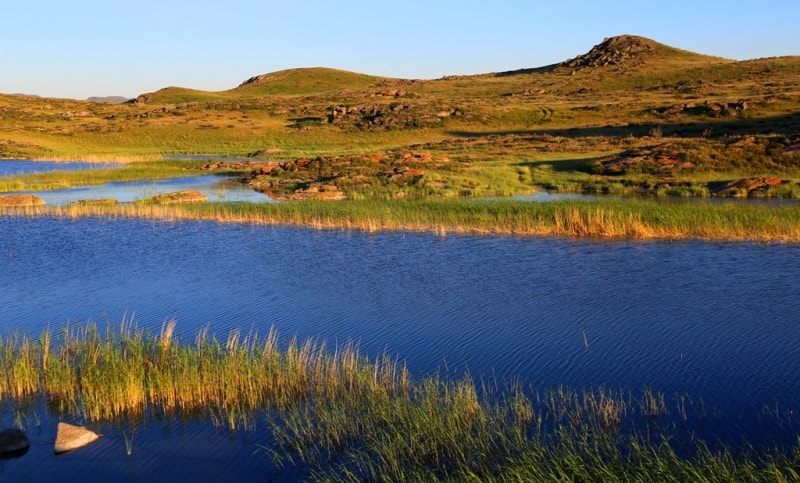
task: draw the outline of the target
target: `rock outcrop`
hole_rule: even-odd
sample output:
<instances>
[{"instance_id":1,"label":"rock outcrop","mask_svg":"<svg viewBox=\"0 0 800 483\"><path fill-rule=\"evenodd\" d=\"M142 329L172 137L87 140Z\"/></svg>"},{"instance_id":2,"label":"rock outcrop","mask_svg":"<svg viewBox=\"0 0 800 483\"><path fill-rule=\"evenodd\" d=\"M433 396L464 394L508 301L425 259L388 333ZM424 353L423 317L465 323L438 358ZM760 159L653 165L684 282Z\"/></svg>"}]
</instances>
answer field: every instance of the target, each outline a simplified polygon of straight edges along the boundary
<instances>
[{"instance_id":1,"label":"rock outcrop","mask_svg":"<svg viewBox=\"0 0 800 483\"><path fill-rule=\"evenodd\" d=\"M785 154L794 155L800 155L800 134L793 134L788 136L787 136L785 140L786 148L784 152Z\"/></svg>"},{"instance_id":2,"label":"rock outcrop","mask_svg":"<svg viewBox=\"0 0 800 483\"><path fill-rule=\"evenodd\" d=\"M0 208L5 207L23 207L42 206L46 204L45 200L37 196L28 194L20 194L18 195L12 195L0 196Z\"/></svg>"},{"instance_id":3,"label":"rock outcrop","mask_svg":"<svg viewBox=\"0 0 800 483\"><path fill-rule=\"evenodd\" d=\"M672 150L662 146L662 147L643 149L625 154L615 159L600 163L600 168L603 174L622 174L626 173L634 168L643 171L664 176L672 175L680 171L695 167L694 163L684 159L681 152Z\"/></svg>"},{"instance_id":4,"label":"rock outcrop","mask_svg":"<svg viewBox=\"0 0 800 483\"><path fill-rule=\"evenodd\" d=\"M339 200L346 199L348 189L368 188L372 186L391 186L399 189L414 185L422 186L427 181L425 166L441 167L451 161L445 156L434 157L432 153L424 151L420 152L398 151L371 155L355 155L327 156L312 158L300 158L278 162L251 163L247 165L251 170L243 174L242 181L255 190L282 200L304 200L308 199L331 200ZM229 169L232 167L223 163L214 163L204 166L204 169Z\"/></svg>"},{"instance_id":5,"label":"rock outcrop","mask_svg":"<svg viewBox=\"0 0 800 483\"><path fill-rule=\"evenodd\" d=\"M760 192L764 192L771 187L780 185L783 181L780 177L754 177L750 178L744 178L735 180L716 186L710 188L711 195L715 197L750 197Z\"/></svg>"},{"instance_id":6,"label":"rock outcrop","mask_svg":"<svg viewBox=\"0 0 800 483\"><path fill-rule=\"evenodd\" d=\"M630 35L623 35L615 37L607 38L601 43L595 46L587 53L561 63L559 67L575 71L587 68L605 67L611 65L619 65L630 62L655 50L658 44L651 40L641 37Z\"/></svg>"}]
</instances>

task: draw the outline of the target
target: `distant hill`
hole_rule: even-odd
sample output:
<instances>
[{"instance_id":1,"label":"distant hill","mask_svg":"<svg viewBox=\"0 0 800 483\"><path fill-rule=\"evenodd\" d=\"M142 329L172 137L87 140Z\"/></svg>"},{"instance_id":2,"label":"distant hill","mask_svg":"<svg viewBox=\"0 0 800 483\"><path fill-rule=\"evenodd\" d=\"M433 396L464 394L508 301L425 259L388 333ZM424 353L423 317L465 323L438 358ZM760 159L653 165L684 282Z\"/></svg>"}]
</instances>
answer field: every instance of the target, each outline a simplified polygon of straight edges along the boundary
<instances>
[{"instance_id":1,"label":"distant hill","mask_svg":"<svg viewBox=\"0 0 800 483\"><path fill-rule=\"evenodd\" d=\"M256 76L247 80L229 92L251 95L279 95L283 94L296 95L316 94L351 89L359 89L372 85L384 78L380 77L341 70L321 67L313 68L300 68L280 71Z\"/></svg>"},{"instance_id":2,"label":"distant hill","mask_svg":"<svg viewBox=\"0 0 800 483\"><path fill-rule=\"evenodd\" d=\"M87 97L87 101L92 102L96 102L114 104L119 104L127 102L131 99L126 97L120 96L93 96L88 98Z\"/></svg>"},{"instance_id":3,"label":"distant hill","mask_svg":"<svg viewBox=\"0 0 800 483\"><path fill-rule=\"evenodd\" d=\"M217 92L197 90L179 87L169 87L138 96L136 102L142 104L197 102L205 102L225 98L232 99L246 97L314 95L312 94L332 93L354 89L362 89L385 78L336 69L319 67L312 68L298 68L257 75L246 80L233 89Z\"/></svg>"},{"instance_id":4,"label":"distant hill","mask_svg":"<svg viewBox=\"0 0 800 483\"><path fill-rule=\"evenodd\" d=\"M218 98L219 94L214 92L198 90L180 87L170 86L151 93L140 94L135 100L131 101L137 104L170 104L194 102L202 102Z\"/></svg>"},{"instance_id":5,"label":"distant hill","mask_svg":"<svg viewBox=\"0 0 800 483\"><path fill-rule=\"evenodd\" d=\"M559 63L544 67L526 68L492 75L497 76L511 76L549 72L559 74L569 74L603 72L610 74L622 74L643 73L648 77L661 77L694 68L704 68L714 65L734 65L737 61L690 52L665 45L644 37L633 35L621 35L605 39L585 53ZM315 95L367 89L380 83L404 81L404 79L394 79L324 67L290 69L257 75L245 80L238 87L218 92L201 91L179 87L168 87L152 93L143 94L136 100L140 103L165 103L198 102L248 97ZM478 79L489 74L456 76L461 79ZM451 75L442 79L453 79Z\"/></svg>"}]
</instances>

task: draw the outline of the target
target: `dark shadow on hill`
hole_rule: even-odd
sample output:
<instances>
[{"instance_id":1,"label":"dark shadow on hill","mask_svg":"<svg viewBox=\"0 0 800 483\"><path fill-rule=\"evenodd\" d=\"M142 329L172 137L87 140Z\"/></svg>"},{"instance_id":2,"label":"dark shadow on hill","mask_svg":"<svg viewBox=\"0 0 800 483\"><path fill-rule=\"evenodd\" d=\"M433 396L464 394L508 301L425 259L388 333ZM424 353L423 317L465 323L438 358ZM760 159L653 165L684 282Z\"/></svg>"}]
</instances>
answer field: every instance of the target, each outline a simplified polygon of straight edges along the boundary
<instances>
[{"instance_id":1,"label":"dark shadow on hill","mask_svg":"<svg viewBox=\"0 0 800 483\"><path fill-rule=\"evenodd\" d=\"M649 135L658 131L662 136L677 137L706 137L715 138L727 135L766 135L771 134L786 135L800 133L800 113L793 113L788 115L753 119L744 119L738 118L729 120L671 123L665 122L630 123L623 126L598 126L552 129L547 129L546 125L535 129L482 132L458 131L449 131L451 135L467 138L478 138L493 135L546 135L576 138L587 137L625 137L630 136L639 137Z\"/></svg>"},{"instance_id":2,"label":"dark shadow on hill","mask_svg":"<svg viewBox=\"0 0 800 483\"><path fill-rule=\"evenodd\" d=\"M495 77L509 77L519 75L524 75L542 73L551 72L555 70L560 64L553 64L545 66L534 68L525 68L511 71L499 72L494 74Z\"/></svg>"},{"instance_id":3,"label":"dark shadow on hill","mask_svg":"<svg viewBox=\"0 0 800 483\"><path fill-rule=\"evenodd\" d=\"M560 159L557 161L550 160L538 161L527 161L512 164L515 166L524 166L533 169L545 167L549 167L553 172L572 172L595 173L597 168L597 164L608 159L608 156L596 156L598 157L569 159Z\"/></svg>"}]
</instances>

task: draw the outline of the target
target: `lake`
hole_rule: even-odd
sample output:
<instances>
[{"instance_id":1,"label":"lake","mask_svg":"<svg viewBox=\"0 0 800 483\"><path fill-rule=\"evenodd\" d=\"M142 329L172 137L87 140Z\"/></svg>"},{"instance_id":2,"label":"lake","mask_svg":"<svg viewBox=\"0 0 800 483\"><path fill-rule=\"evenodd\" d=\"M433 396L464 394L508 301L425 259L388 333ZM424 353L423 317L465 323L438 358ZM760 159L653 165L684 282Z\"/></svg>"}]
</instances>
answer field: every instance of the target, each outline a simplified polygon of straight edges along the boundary
<instances>
[{"instance_id":1,"label":"lake","mask_svg":"<svg viewBox=\"0 0 800 483\"><path fill-rule=\"evenodd\" d=\"M725 440L775 438L791 442L797 434L765 434L760 419L766 407L800 411L800 286L797 282L800 250L798 246L692 242L597 242L575 239L450 236L404 233L363 233L212 223L129 220L0 218L0 333L33 332L91 321L116 327L125 319L157 332L166 320L177 319L177 332L188 341L203 327L223 339L234 328L266 334L273 326L283 336L315 337L335 344L354 339L370 355L390 354L404 361L417 377L437 372L455 377L468 371L475 379L509 381L516 377L535 388L588 388L600 386L634 391L649 388L670 398L686 394L722 415L711 433ZM192 425L166 439L203 434L212 449L227 444L237 471L253 471L267 455L251 458L246 470L241 467L241 453L263 434L225 436L224 430ZM163 429L143 428L138 439L141 449L163 446ZM103 443L113 455L94 455L101 460L126 459L120 433ZM150 466L168 465L165 454L149 454ZM91 465L85 458L104 447L100 445L73 459ZM23 467L27 456L4 464Z\"/></svg>"}]
</instances>

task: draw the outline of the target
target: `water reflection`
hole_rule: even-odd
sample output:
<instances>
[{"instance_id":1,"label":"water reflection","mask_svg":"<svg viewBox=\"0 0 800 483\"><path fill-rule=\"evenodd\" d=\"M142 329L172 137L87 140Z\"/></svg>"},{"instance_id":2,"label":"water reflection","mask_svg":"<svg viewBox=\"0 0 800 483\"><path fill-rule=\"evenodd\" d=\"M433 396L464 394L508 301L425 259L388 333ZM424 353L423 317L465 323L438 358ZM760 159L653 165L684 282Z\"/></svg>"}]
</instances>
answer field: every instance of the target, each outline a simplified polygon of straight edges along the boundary
<instances>
[{"instance_id":1,"label":"water reflection","mask_svg":"<svg viewBox=\"0 0 800 483\"><path fill-rule=\"evenodd\" d=\"M235 176L215 175L204 175L202 176L180 177L161 180L133 182L118 182L60 190L27 192L19 192L33 194L45 200L48 205L62 205L81 200L111 198L121 202L133 202L161 194L185 190L197 190L208 196L208 201L231 201L270 202L275 200L266 195L255 191L237 181Z\"/></svg>"},{"instance_id":2,"label":"water reflection","mask_svg":"<svg viewBox=\"0 0 800 483\"><path fill-rule=\"evenodd\" d=\"M2 194L33 194L45 200L48 205L62 205L82 200L110 198L122 202L132 202L171 192L186 190L196 190L206 195L210 201L228 201L269 202L274 200L268 196L258 192L236 181L236 175L206 175L131 182L117 182L58 190L30 192L26 191ZM39 173L51 171L68 171L86 169L106 169L118 167L118 163L56 162L0 159L0 176L7 176Z\"/></svg>"}]
</instances>

